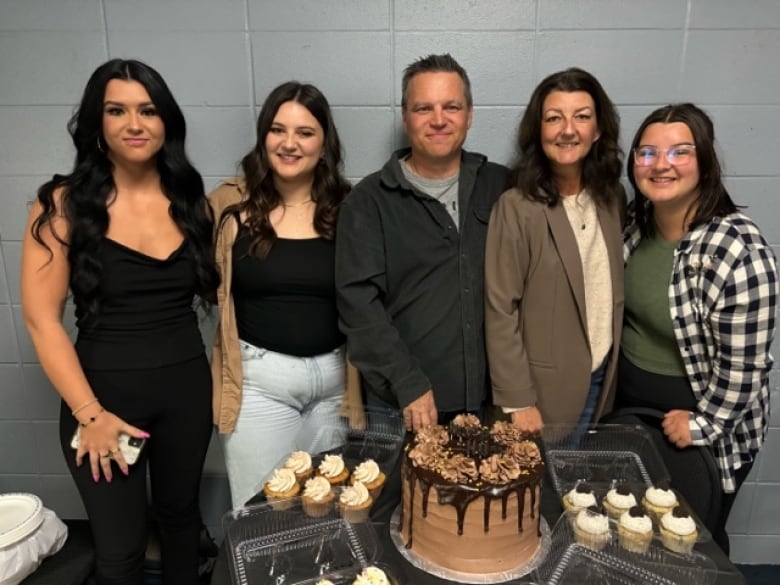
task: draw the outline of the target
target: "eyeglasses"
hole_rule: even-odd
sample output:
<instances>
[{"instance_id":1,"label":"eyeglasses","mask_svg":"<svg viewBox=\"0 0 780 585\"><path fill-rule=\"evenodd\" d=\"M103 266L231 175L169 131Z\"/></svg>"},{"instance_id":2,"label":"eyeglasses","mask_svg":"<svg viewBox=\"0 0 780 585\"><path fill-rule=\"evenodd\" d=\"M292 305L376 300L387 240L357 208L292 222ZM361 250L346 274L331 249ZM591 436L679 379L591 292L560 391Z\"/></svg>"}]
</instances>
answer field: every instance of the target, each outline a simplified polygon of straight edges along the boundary
<instances>
[{"instance_id":1,"label":"eyeglasses","mask_svg":"<svg viewBox=\"0 0 780 585\"><path fill-rule=\"evenodd\" d=\"M664 155L667 162L671 165L682 166L690 163L695 157L695 145L691 144L678 144L665 149L661 149L651 146L641 146L633 149L635 166L646 167L654 165L659 160L659 156Z\"/></svg>"}]
</instances>

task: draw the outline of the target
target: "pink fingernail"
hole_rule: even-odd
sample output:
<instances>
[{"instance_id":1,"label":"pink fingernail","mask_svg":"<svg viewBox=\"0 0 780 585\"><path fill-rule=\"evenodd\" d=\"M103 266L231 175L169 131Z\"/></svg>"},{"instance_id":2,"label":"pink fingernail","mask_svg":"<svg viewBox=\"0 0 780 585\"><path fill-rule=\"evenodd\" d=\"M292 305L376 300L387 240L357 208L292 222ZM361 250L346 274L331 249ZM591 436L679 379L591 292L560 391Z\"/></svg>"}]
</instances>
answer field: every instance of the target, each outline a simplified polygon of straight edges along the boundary
<instances>
[{"instance_id":1,"label":"pink fingernail","mask_svg":"<svg viewBox=\"0 0 780 585\"><path fill-rule=\"evenodd\" d=\"M97 483L99 480L99 476L97 474L93 474L93 476L92 477L94 482Z\"/></svg>"},{"instance_id":2,"label":"pink fingernail","mask_svg":"<svg viewBox=\"0 0 780 585\"><path fill-rule=\"evenodd\" d=\"M107 483L109 483L110 484L112 480L112 478L111 477L107 477L106 479Z\"/></svg>"},{"instance_id":3,"label":"pink fingernail","mask_svg":"<svg viewBox=\"0 0 780 585\"><path fill-rule=\"evenodd\" d=\"M149 437L150 439L150 435L151 434L143 432L145 433L142 434L142 438L148 439Z\"/></svg>"},{"instance_id":4,"label":"pink fingernail","mask_svg":"<svg viewBox=\"0 0 780 585\"><path fill-rule=\"evenodd\" d=\"M129 475L129 469L122 469L123 474L127 476Z\"/></svg>"}]
</instances>

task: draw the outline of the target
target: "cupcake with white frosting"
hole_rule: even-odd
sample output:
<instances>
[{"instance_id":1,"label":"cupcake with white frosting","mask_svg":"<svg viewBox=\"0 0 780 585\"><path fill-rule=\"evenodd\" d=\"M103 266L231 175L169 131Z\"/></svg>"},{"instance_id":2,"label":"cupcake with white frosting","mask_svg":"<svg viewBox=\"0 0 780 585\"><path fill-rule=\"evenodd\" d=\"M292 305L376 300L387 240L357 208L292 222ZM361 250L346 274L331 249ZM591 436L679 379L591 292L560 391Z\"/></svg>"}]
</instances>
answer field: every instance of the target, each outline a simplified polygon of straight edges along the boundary
<instances>
[{"instance_id":1,"label":"cupcake with white frosting","mask_svg":"<svg viewBox=\"0 0 780 585\"><path fill-rule=\"evenodd\" d=\"M659 527L662 543L669 549L673 551L685 554L689 554L697 540L698 536L698 532L696 524L689 512L681 506L678 506L670 512L665 513L661 518Z\"/></svg>"},{"instance_id":2,"label":"cupcake with white frosting","mask_svg":"<svg viewBox=\"0 0 780 585\"><path fill-rule=\"evenodd\" d=\"M353 470L350 481L353 483L360 482L364 484L368 490L372 498L376 500L386 480L386 476L381 470L376 462L372 459L367 459L361 463Z\"/></svg>"},{"instance_id":3,"label":"cupcake with white frosting","mask_svg":"<svg viewBox=\"0 0 780 585\"><path fill-rule=\"evenodd\" d=\"M607 492L603 502L604 507L610 517L616 520L620 518L622 514L638 504L634 495L626 484L618 484Z\"/></svg>"},{"instance_id":4,"label":"cupcake with white frosting","mask_svg":"<svg viewBox=\"0 0 780 585\"><path fill-rule=\"evenodd\" d=\"M571 518L575 518L579 512L591 506L597 505L597 501L594 490L591 485L585 482L581 482L563 496L562 500L564 508Z\"/></svg>"},{"instance_id":5,"label":"cupcake with white frosting","mask_svg":"<svg viewBox=\"0 0 780 585\"><path fill-rule=\"evenodd\" d=\"M296 479L293 470L284 468L274 470L272 477L264 484L263 491L268 501L274 509L279 510L289 509L293 502L290 498L298 495L300 491L300 487Z\"/></svg>"},{"instance_id":6,"label":"cupcake with white frosting","mask_svg":"<svg viewBox=\"0 0 780 585\"><path fill-rule=\"evenodd\" d=\"M373 501L366 486L359 482L353 483L353 485L343 488L339 497L339 508L343 518L349 522L358 523L366 521Z\"/></svg>"},{"instance_id":7,"label":"cupcake with white frosting","mask_svg":"<svg viewBox=\"0 0 780 585\"><path fill-rule=\"evenodd\" d=\"M642 500L642 504L656 523L660 522L663 515L673 510L679 504L678 499L675 493L666 481L660 481L647 489Z\"/></svg>"},{"instance_id":8,"label":"cupcake with white frosting","mask_svg":"<svg viewBox=\"0 0 780 585\"><path fill-rule=\"evenodd\" d=\"M573 528L576 541L589 548L595 550L601 550L609 542L610 538L609 517L604 513L603 509L596 506L592 506L579 512L573 524Z\"/></svg>"},{"instance_id":9,"label":"cupcake with white frosting","mask_svg":"<svg viewBox=\"0 0 780 585\"><path fill-rule=\"evenodd\" d=\"M620 545L625 549L631 552L642 553L646 553L648 550L653 537L653 526L652 521L644 509L640 506L634 506L622 514L618 523L618 536Z\"/></svg>"},{"instance_id":10,"label":"cupcake with white frosting","mask_svg":"<svg viewBox=\"0 0 780 585\"><path fill-rule=\"evenodd\" d=\"M306 481L301 499L304 512L311 517L322 517L327 515L333 508L333 504L335 497L331 484L327 479L321 476L317 476Z\"/></svg>"},{"instance_id":11,"label":"cupcake with white frosting","mask_svg":"<svg viewBox=\"0 0 780 585\"><path fill-rule=\"evenodd\" d=\"M311 455L307 452L303 451L295 451L288 457L283 466L293 471L299 483L303 484L306 480L312 476L313 470Z\"/></svg>"},{"instance_id":12,"label":"cupcake with white frosting","mask_svg":"<svg viewBox=\"0 0 780 585\"><path fill-rule=\"evenodd\" d=\"M333 454L325 455L317 470L317 474L327 479L332 486L343 485L349 477L349 470L346 466L341 455Z\"/></svg>"}]
</instances>

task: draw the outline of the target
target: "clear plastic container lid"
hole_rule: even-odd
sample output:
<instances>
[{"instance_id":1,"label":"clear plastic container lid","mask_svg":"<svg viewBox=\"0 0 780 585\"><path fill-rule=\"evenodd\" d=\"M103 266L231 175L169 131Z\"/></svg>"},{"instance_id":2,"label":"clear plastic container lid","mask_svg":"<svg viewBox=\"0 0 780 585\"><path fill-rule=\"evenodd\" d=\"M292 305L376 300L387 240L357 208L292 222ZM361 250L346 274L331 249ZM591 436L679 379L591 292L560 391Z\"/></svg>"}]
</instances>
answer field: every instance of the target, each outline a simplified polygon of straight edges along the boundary
<instances>
[{"instance_id":1,"label":"clear plastic container lid","mask_svg":"<svg viewBox=\"0 0 780 585\"><path fill-rule=\"evenodd\" d=\"M312 516L305 511L300 496L279 502L269 502L232 510L225 514L222 521L230 566L234 584L239 585L295 584L307 582L322 575L357 569L374 561L378 555L378 545L374 527L370 522L352 523L340 517L337 506L331 505L322 515Z\"/></svg>"},{"instance_id":2,"label":"clear plastic container lid","mask_svg":"<svg viewBox=\"0 0 780 585\"><path fill-rule=\"evenodd\" d=\"M304 581L297 585L324 585L328 584L339 585L353 585L358 577L368 569L379 569L386 576L388 585L404 585L404 583L399 577L395 571L386 565L377 563L372 563L364 567L355 567L324 574L315 578Z\"/></svg>"},{"instance_id":3,"label":"clear plastic container lid","mask_svg":"<svg viewBox=\"0 0 780 585\"><path fill-rule=\"evenodd\" d=\"M663 546L660 539L652 538L645 552L633 552L623 546L615 528L615 523L611 523L609 533L594 546L593 541L589 543L576 535L570 518L563 514L553 529L549 554L537 569L535 581L549 585L580 585L584 583L595 583L629 585L711 585L717 580L718 570L713 560L695 550L685 554L672 551Z\"/></svg>"},{"instance_id":4,"label":"clear plastic container lid","mask_svg":"<svg viewBox=\"0 0 780 585\"><path fill-rule=\"evenodd\" d=\"M571 426L546 425L542 433L547 467L556 493L561 497L580 482L585 481L605 491L616 481L639 487L649 487L658 481L669 481L669 474L650 434L639 425L606 424L602 425L591 425L582 431L572 430Z\"/></svg>"}]
</instances>

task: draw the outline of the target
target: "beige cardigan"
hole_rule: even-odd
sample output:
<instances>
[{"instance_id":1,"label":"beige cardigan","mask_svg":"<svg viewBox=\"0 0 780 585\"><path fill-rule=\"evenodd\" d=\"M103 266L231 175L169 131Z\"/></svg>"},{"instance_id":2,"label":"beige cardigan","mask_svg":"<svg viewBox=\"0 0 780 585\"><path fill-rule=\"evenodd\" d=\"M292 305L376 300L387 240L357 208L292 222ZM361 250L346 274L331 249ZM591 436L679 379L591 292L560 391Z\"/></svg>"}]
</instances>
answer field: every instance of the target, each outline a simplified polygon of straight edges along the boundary
<instances>
[{"instance_id":1,"label":"beige cardigan","mask_svg":"<svg viewBox=\"0 0 780 585\"><path fill-rule=\"evenodd\" d=\"M230 433L234 430L242 398L242 368L234 304L231 293L232 277L232 250L238 231L238 223L231 220L221 221L224 209L241 201L244 195L244 180L239 178L224 180L208 197L214 213L216 234L215 249L216 262L221 276L221 282L217 292L220 318L212 348L211 367L213 382L213 406L214 422L220 434ZM348 362L346 374L346 385L341 414L348 417L352 428L364 428L365 423L359 375L356 369Z\"/></svg>"}]
</instances>

